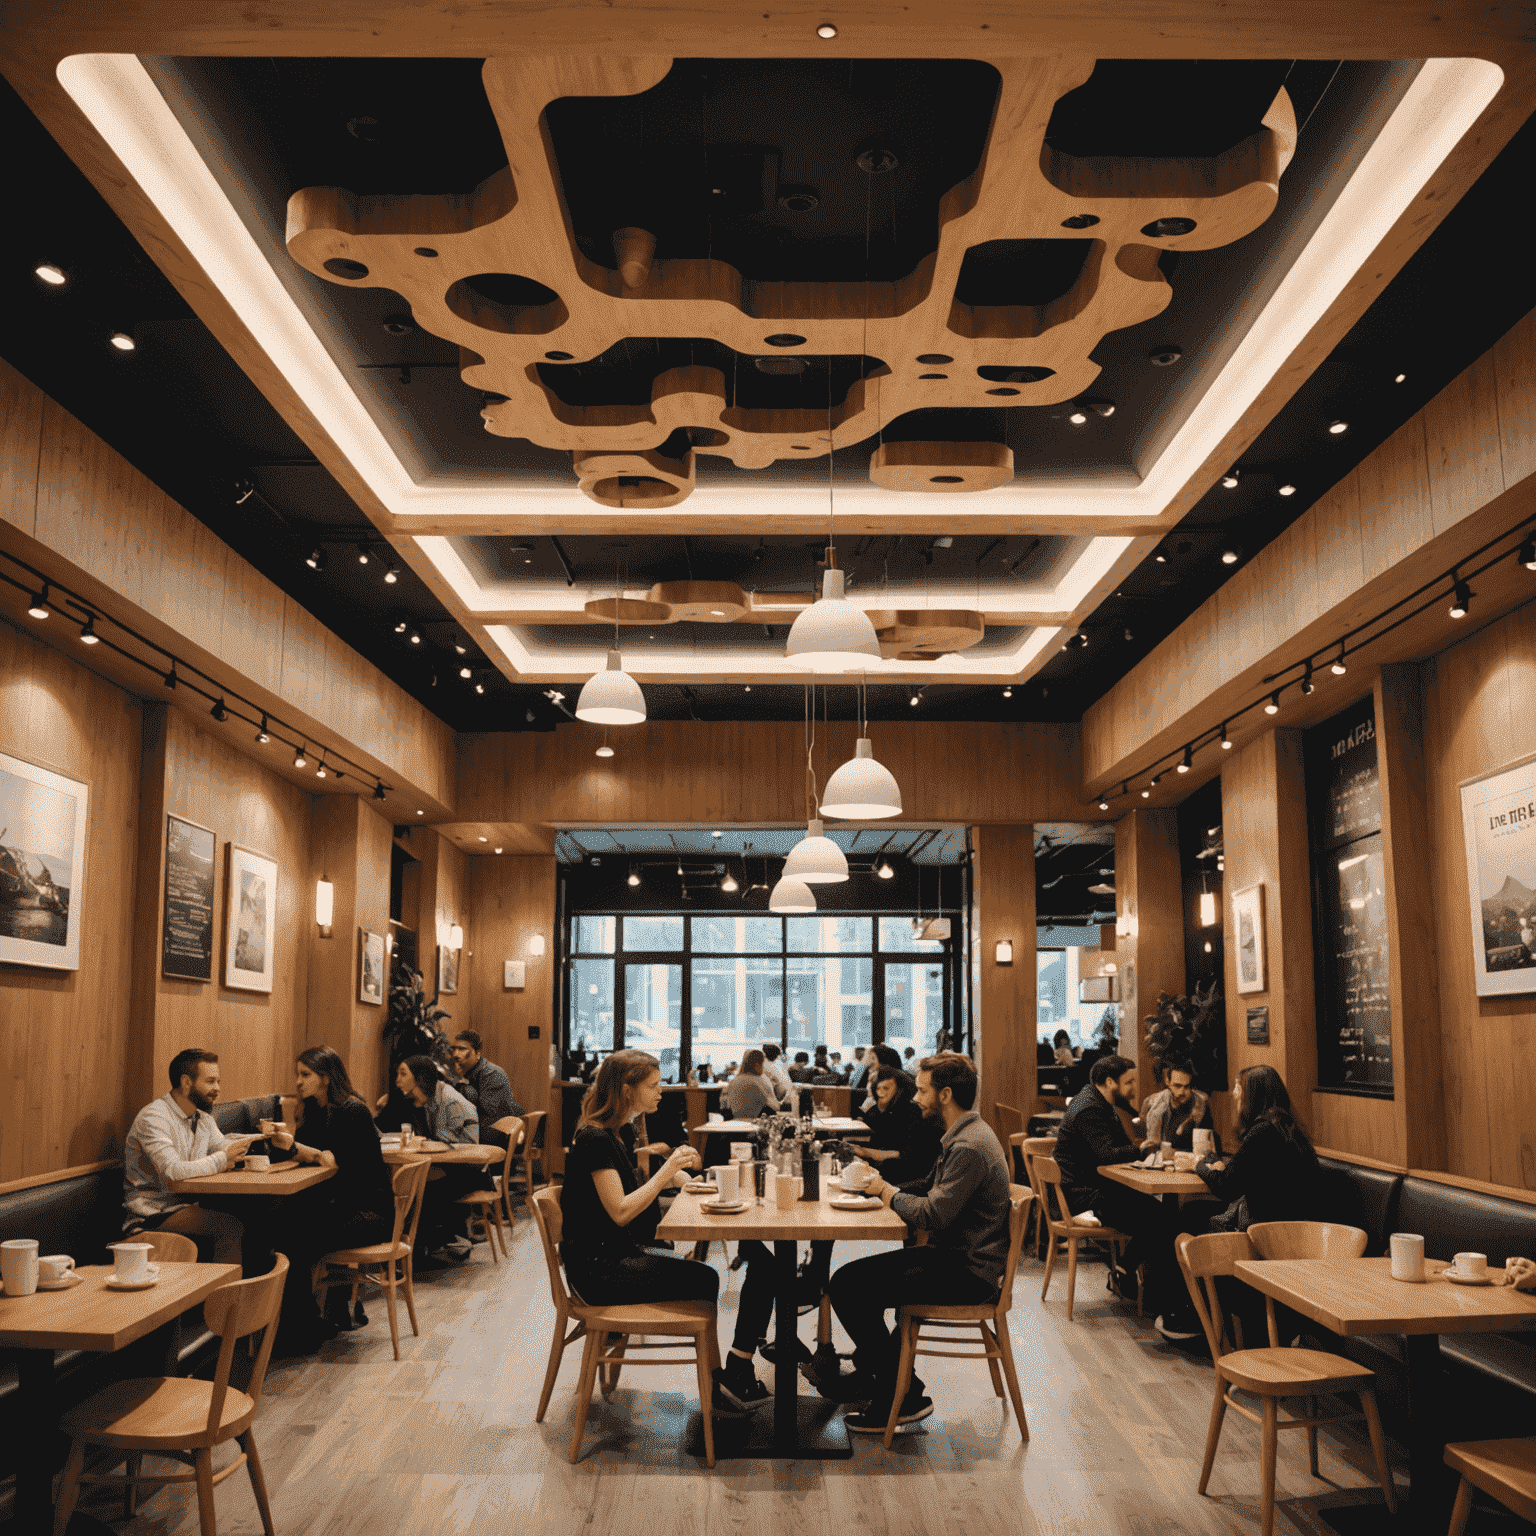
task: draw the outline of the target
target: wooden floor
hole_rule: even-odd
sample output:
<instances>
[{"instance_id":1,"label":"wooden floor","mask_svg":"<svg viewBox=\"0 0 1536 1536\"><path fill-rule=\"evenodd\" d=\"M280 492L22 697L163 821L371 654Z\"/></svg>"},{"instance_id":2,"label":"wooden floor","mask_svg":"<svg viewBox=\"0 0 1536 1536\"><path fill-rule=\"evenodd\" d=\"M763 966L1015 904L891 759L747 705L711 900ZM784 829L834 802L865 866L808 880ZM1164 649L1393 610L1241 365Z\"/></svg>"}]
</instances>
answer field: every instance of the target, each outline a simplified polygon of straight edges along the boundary
<instances>
[{"instance_id":1,"label":"wooden floor","mask_svg":"<svg viewBox=\"0 0 1536 1536\"><path fill-rule=\"evenodd\" d=\"M856 1536L959 1530L970 1536L1042 1532L1258 1533L1259 1431L1229 1413L1208 1498L1195 1492L1213 1388L1204 1348L1171 1346L1105 1291L1100 1265L1080 1271L1075 1324L1066 1323L1064 1277L1058 1276L1047 1304L1039 1302L1040 1265L1021 1262L1012 1330L1032 1439L1022 1446L1011 1411L992 1394L985 1365L926 1360L923 1371L937 1408L922 1430L899 1437L891 1451L858 1436L853 1460L824 1463L724 1462L711 1472L679 1449L694 1402L691 1369L629 1372L610 1404L594 1403L583 1462L566 1462L580 1349L568 1351L545 1424L532 1423L554 1321L545 1270L532 1221L519 1216L510 1260L493 1267L483 1245L465 1262L418 1281L421 1338L403 1334L401 1362L393 1362L381 1302L369 1302L370 1327L334 1340L319 1357L275 1365L256 1425L279 1536L447 1536L461 1532L562 1533L590 1529L605 1536L812 1532ZM1308 1474L1304 1436L1283 1436L1280 1447L1276 1532L1327 1532L1319 1507L1379 1500L1364 1434L1351 1424L1323 1436L1319 1481ZM133 1521L116 1525L127 1536L188 1536L198 1530L195 1496L187 1489L156 1492ZM215 1493L221 1534L242 1536L262 1529L247 1481L239 1472ZM735 1274L722 1295L722 1338L728 1339L742 1277ZM857 1245L839 1245L837 1261L857 1256ZM1391 1452L1401 1482L1402 1452Z\"/></svg>"}]
</instances>

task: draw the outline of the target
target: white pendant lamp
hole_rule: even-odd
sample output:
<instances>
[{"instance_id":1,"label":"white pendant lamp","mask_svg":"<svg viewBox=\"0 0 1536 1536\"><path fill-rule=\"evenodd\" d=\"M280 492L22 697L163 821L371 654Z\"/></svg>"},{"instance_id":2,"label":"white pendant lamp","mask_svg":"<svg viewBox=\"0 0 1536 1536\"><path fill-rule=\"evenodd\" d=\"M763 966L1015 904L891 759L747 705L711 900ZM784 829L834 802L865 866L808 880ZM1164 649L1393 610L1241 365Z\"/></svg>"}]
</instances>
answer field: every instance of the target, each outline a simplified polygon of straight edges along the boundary
<instances>
[{"instance_id":1,"label":"white pendant lamp","mask_svg":"<svg viewBox=\"0 0 1536 1536\"><path fill-rule=\"evenodd\" d=\"M809 884L842 882L850 879L846 856L834 841L824 835L824 824L819 818L809 821L806 837L796 844L787 857L783 872L785 878Z\"/></svg>"},{"instance_id":2,"label":"white pendant lamp","mask_svg":"<svg viewBox=\"0 0 1536 1536\"><path fill-rule=\"evenodd\" d=\"M810 887L801 880L785 876L774 886L769 899L769 910L778 913L810 913L816 911L816 902Z\"/></svg>"},{"instance_id":3,"label":"white pendant lamp","mask_svg":"<svg viewBox=\"0 0 1536 1536\"><path fill-rule=\"evenodd\" d=\"M842 672L867 669L871 657L878 659L881 654L877 633L865 610L846 600L844 593L844 573L835 566L836 550L828 548L828 567L824 573L822 598L801 612L790 629L785 654L789 666L817 672Z\"/></svg>"},{"instance_id":4,"label":"white pendant lamp","mask_svg":"<svg viewBox=\"0 0 1536 1536\"><path fill-rule=\"evenodd\" d=\"M642 723L647 719L644 696L639 686L623 668L620 652L615 648L608 652L605 670L594 674L583 687L578 698L575 712L577 719L603 725L626 725Z\"/></svg>"},{"instance_id":5,"label":"white pendant lamp","mask_svg":"<svg viewBox=\"0 0 1536 1536\"><path fill-rule=\"evenodd\" d=\"M857 741L856 756L837 769L830 778L821 799L820 808L824 816L861 820L880 819L900 815L902 811L901 791L893 775L874 758L870 739L864 735Z\"/></svg>"}]
</instances>

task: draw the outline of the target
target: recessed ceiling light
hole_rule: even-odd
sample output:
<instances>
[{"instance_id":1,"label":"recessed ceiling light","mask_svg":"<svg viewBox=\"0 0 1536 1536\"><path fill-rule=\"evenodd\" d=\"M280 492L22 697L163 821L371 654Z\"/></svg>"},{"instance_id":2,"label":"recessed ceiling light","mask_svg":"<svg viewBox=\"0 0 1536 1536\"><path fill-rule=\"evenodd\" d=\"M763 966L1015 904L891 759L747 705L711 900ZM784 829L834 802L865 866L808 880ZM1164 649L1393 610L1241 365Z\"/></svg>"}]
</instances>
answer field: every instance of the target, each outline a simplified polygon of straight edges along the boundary
<instances>
[{"instance_id":1,"label":"recessed ceiling light","mask_svg":"<svg viewBox=\"0 0 1536 1536\"><path fill-rule=\"evenodd\" d=\"M838 34L838 28L827 21L817 26L817 36L824 40L830 40L836 38Z\"/></svg>"},{"instance_id":2,"label":"recessed ceiling light","mask_svg":"<svg viewBox=\"0 0 1536 1536\"><path fill-rule=\"evenodd\" d=\"M413 645L420 645L422 642L422 636L418 630L412 629L408 635L409 643Z\"/></svg>"},{"instance_id":3,"label":"recessed ceiling light","mask_svg":"<svg viewBox=\"0 0 1536 1536\"><path fill-rule=\"evenodd\" d=\"M386 569L383 579L388 584L397 584L399 577L399 571L398 567L392 559Z\"/></svg>"},{"instance_id":4,"label":"recessed ceiling light","mask_svg":"<svg viewBox=\"0 0 1536 1536\"><path fill-rule=\"evenodd\" d=\"M1398 384L1405 382L1407 375L1404 373L1399 373L1394 377L1394 382Z\"/></svg>"},{"instance_id":5,"label":"recessed ceiling light","mask_svg":"<svg viewBox=\"0 0 1536 1536\"><path fill-rule=\"evenodd\" d=\"M1005 698L1012 698L1012 690L1011 686L1003 688L1002 695Z\"/></svg>"},{"instance_id":6,"label":"recessed ceiling light","mask_svg":"<svg viewBox=\"0 0 1536 1536\"><path fill-rule=\"evenodd\" d=\"M1296 491L1296 486L1291 483L1284 483L1278 489L1278 494L1287 497L1294 495Z\"/></svg>"},{"instance_id":7,"label":"recessed ceiling light","mask_svg":"<svg viewBox=\"0 0 1536 1536\"><path fill-rule=\"evenodd\" d=\"M1349 424L1345 421L1341 420L1335 420L1329 424L1327 431L1332 435L1337 436L1347 432Z\"/></svg>"},{"instance_id":8,"label":"recessed ceiling light","mask_svg":"<svg viewBox=\"0 0 1536 1536\"><path fill-rule=\"evenodd\" d=\"M110 344L116 349L125 353L133 351L137 348L133 338L124 332L117 332L110 337Z\"/></svg>"},{"instance_id":9,"label":"recessed ceiling light","mask_svg":"<svg viewBox=\"0 0 1536 1536\"><path fill-rule=\"evenodd\" d=\"M724 610L713 609L710 610L711 616L721 617L726 616Z\"/></svg>"},{"instance_id":10,"label":"recessed ceiling light","mask_svg":"<svg viewBox=\"0 0 1536 1536\"><path fill-rule=\"evenodd\" d=\"M1238 486L1240 478L1240 471L1234 468L1228 471L1221 479L1220 484L1227 489L1233 489Z\"/></svg>"},{"instance_id":11,"label":"recessed ceiling light","mask_svg":"<svg viewBox=\"0 0 1536 1536\"><path fill-rule=\"evenodd\" d=\"M417 817L424 816L424 810L418 809L416 813Z\"/></svg>"},{"instance_id":12,"label":"recessed ceiling light","mask_svg":"<svg viewBox=\"0 0 1536 1536\"><path fill-rule=\"evenodd\" d=\"M1230 547L1222 550L1220 558L1222 563L1229 566L1237 563L1241 557L1240 552L1236 547Z\"/></svg>"},{"instance_id":13,"label":"recessed ceiling light","mask_svg":"<svg viewBox=\"0 0 1536 1536\"><path fill-rule=\"evenodd\" d=\"M469 680L472 676L472 669L467 666L459 668L459 675L462 679Z\"/></svg>"},{"instance_id":14,"label":"recessed ceiling light","mask_svg":"<svg viewBox=\"0 0 1536 1536\"><path fill-rule=\"evenodd\" d=\"M488 843L488 837L484 836L479 836L477 840L481 843Z\"/></svg>"},{"instance_id":15,"label":"recessed ceiling light","mask_svg":"<svg viewBox=\"0 0 1536 1536\"><path fill-rule=\"evenodd\" d=\"M721 830L712 830L712 838L717 839L721 838L723 834Z\"/></svg>"},{"instance_id":16,"label":"recessed ceiling light","mask_svg":"<svg viewBox=\"0 0 1536 1536\"><path fill-rule=\"evenodd\" d=\"M44 282L52 286L62 286L67 280L67 275L63 269L54 264L45 262L34 268L35 275Z\"/></svg>"},{"instance_id":17,"label":"recessed ceiling light","mask_svg":"<svg viewBox=\"0 0 1536 1536\"><path fill-rule=\"evenodd\" d=\"M1071 424L1080 426L1087 422L1087 416L1082 410L1075 410L1067 417Z\"/></svg>"},{"instance_id":18,"label":"recessed ceiling light","mask_svg":"<svg viewBox=\"0 0 1536 1536\"><path fill-rule=\"evenodd\" d=\"M476 682L474 686L475 688L475 692L479 695L483 695L485 691L485 686L483 682ZM527 712L531 715L531 711Z\"/></svg>"}]
</instances>

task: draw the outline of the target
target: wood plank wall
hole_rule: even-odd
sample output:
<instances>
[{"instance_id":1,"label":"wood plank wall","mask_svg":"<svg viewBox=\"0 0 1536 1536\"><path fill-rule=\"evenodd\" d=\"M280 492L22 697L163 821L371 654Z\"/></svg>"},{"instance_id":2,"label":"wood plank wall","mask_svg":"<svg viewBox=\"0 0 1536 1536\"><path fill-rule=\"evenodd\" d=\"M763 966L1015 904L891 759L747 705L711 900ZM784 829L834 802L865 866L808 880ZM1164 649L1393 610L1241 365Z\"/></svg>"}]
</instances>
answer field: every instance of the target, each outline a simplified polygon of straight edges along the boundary
<instances>
[{"instance_id":1,"label":"wood plank wall","mask_svg":"<svg viewBox=\"0 0 1536 1536\"><path fill-rule=\"evenodd\" d=\"M974 971L977 1012L976 1063L981 1082L978 1110L995 1129L994 1105L999 1102L1020 1110L1027 1117L1038 1107L1036 1093L1038 989L1035 955L1036 905L1033 826L985 825L973 828L973 865L975 898L979 917ZM1000 966L996 961L996 943L1004 938L1013 941L1014 963Z\"/></svg>"},{"instance_id":2,"label":"wood plank wall","mask_svg":"<svg viewBox=\"0 0 1536 1536\"><path fill-rule=\"evenodd\" d=\"M1160 992L1177 998L1186 992L1182 889L1176 812L1165 809L1136 809L1116 823L1115 881L1118 915L1115 959L1121 986L1120 1053L1138 1065L1138 1094L1144 1099L1159 1087L1146 1041L1148 1018L1156 1012Z\"/></svg>"}]
</instances>

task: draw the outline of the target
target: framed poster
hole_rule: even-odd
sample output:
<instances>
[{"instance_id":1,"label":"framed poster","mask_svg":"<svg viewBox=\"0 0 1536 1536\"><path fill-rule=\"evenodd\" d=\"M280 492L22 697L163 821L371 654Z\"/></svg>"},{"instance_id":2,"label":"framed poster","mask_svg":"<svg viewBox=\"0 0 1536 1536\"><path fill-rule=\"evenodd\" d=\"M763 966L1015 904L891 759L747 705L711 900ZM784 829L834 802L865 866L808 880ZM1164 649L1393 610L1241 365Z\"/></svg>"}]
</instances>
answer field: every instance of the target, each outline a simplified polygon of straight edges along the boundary
<instances>
[{"instance_id":1,"label":"framed poster","mask_svg":"<svg viewBox=\"0 0 1536 1536\"><path fill-rule=\"evenodd\" d=\"M1476 995L1487 996L1536 993L1536 758L1530 758L1460 785L1467 865Z\"/></svg>"},{"instance_id":2,"label":"framed poster","mask_svg":"<svg viewBox=\"0 0 1536 1536\"><path fill-rule=\"evenodd\" d=\"M0 962L64 970L79 970L82 883L89 789L86 784L0 752Z\"/></svg>"},{"instance_id":3,"label":"framed poster","mask_svg":"<svg viewBox=\"0 0 1536 1536\"><path fill-rule=\"evenodd\" d=\"M445 945L440 945L438 949L438 984L437 989L439 994L456 994L459 964L459 952Z\"/></svg>"},{"instance_id":4,"label":"framed poster","mask_svg":"<svg viewBox=\"0 0 1536 1536\"><path fill-rule=\"evenodd\" d=\"M271 993L273 989L274 955L278 869L276 862L231 842L227 845L226 904L226 952L223 983L227 988Z\"/></svg>"},{"instance_id":5,"label":"framed poster","mask_svg":"<svg viewBox=\"0 0 1536 1536\"><path fill-rule=\"evenodd\" d=\"M359 929L359 1001L366 1004L382 1004L384 992L384 972L385 950L383 936Z\"/></svg>"},{"instance_id":6,"label":"framed poster","mask_svg":"<svg viewBox=\"0 0 1536 1536\"><path fill-rule=\"evenodd\" d=\"M1267 991L1264 915L1264 886L1259 884L1234 893L1232 898L1233 918L1233 932L1236 948L1237 992L1241 994Z\"/></svg>"},{"instance_id":7,"label":"framed poster","mask_svg":"<svg viewBox=\"0 0 1536 1536\"><path fill-rule=\"evenodd\" d=\"M174 979L210 981L212 977L215 888L215 859L218 841L213 831L169 813L166 822L162 939L162 975Z\"/></svg>"}]
</instances>

